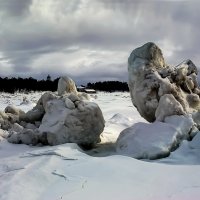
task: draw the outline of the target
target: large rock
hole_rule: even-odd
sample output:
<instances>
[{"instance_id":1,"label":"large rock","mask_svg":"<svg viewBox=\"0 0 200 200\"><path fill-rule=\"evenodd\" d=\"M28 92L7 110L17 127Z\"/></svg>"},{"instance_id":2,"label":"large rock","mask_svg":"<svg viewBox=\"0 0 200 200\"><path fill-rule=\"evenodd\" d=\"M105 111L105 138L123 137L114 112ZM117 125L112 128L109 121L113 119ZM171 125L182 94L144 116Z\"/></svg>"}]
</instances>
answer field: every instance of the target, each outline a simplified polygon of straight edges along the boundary
<instances>
[{"instance_id":1,"label":"large rock","mask_svg":"<svg viewBox=\"0 0 200 200\"><path fill-rule=\"evenodd\" d=\"M55 94L51 92L47 92L43 94L38 101L35 107L31 110L30 110L26 113L20 117L20 121L23 121L33 123L37 121L41 121L44 115L46 110L46 106L47 102L53 99L56 99L57 98Z\"/></svg>"},{"instance_id":2,"label":"large rock","mask_svg":"<svg viewBox=\"0 0 200 200\"><path fill-rule=\"evenodd\" d=\"M133 125L132 127L128 128L121 132L117 140L116 147L117 152L121 154L133 157L139 159L156 159L165 157L169 156L170 152L175 150L180 144L183 140L188 138L191 130L194 124L192 118L188 116L171 116L166 118L166 123L157 121L150 124L141 122Z\"/></svg>"},{"instance_id":3,"label":"large rock","mask_svg":"<svg viewBox=\"0 0 200 200\"><path fill-rule=\"evenodd\" d=\"M147 121L152 122L156 120L163 121L165 117L172 115L181 115L187 113L197 112L200 108L200 98L199 100L200 90L197 81L197 69L195 65L189 60L184 61L179 65L175 67L166 65L161 50L153 43L146 43L146 44L134 50L131 54L128 60L129 82L129 87L132 100L133 103L138 110L142 117L144 117ZM170 107L170 110L167 109Z\"/></svg>"},{"instance_id":4,"label":"large rock","mask_svg":"<svg viewBox=\"0 0 200 200\"><path fill-rule=\"evenodd\" d=\"M58 86L57 91L59 96L64 95L66 93L73 93L77 95L78 94L75 83L74 82L72 79L66 76L64 76L60 78L58 82Z\"/></svg>"},{"instance_id":5,"label":"large rock","mask_svg":"<svg viewBox=\"0 0 200 200\"><path fill-rule=\"evenodd\" d=\"M54 145L66 143L76 143L85 146L91 146L95 144L100 141L100 135L103 131L105 122L101 111L97 104L89 101L89 97L84 93L78 93L76 89L74 81L68 77L63 77L59 79L58 88L58 95L54 94L56 93L48 92L44 93L38 101L36 105L33 109L22 115L16 115L18 120L13 120L13 123L9 122L9 127L4 128L9 131L8 141L14 143L20 143L36 145L41 143L44 144ZM0 123L3 122L8 121L9 117L13 113L18 114L17 110L12 109L8 109L11 113L0 113Z\"/></svg>"},{"instance_id":6,"label":"large rock","mask_svg":"<svg viewBox=\"0 0 200 200\"><path fill-rule=\"evenodd\" d=\"M90 102L78 101L72 102L69 98L60 99L54 100L48 102L47 110L42 120L42 123L39 128L39 132L47 133L47 139L49 145L54 145L71 142L69 143L75 143L83 145L90 145L95 144L100 141L100 135L103 131L104 127L104 119L101 111L97 104Z\"/></svg>"}]
</instances>

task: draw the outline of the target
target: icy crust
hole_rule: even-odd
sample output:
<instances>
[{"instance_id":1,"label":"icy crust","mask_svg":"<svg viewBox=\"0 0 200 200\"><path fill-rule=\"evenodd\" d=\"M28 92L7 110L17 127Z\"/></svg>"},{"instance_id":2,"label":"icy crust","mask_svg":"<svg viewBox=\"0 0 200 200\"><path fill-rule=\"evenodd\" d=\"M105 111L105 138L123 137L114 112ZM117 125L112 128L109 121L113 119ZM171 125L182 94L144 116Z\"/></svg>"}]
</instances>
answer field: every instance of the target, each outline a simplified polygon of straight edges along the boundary
<instances>
[{"instance_id":1,"label":"icy crust","mask_svg":"<svg viewBox=\"0 0 200 200\"><path fill-rule=\"evenodd\" d=\"M183 62L177 66L169 66L165 63L164 58L161 51L158 46L153 43L149 42L138 48L133 51L130 56L128 60L129 82L129 87L132 100L133 104L138 110L142 117L144 117L147 121L152 122L156 120L163 121L166 116L177 115L182 115L186 113L190 113L199 111L200 107L200 91L197 80L197 68L191 60L187 60Z\"/></svg>"},{"instance_id":2,"label":"icy crust","mask_svg":"<svg viewBox=\"0 0 200 200\"><path fill-rule=\"evenodd\" d=\"M154 163L142 162L138 160L123 156L112 156L100 158L95 158L84 154L76 144L64 144L59 146L49 147L44 147L37 150L33 148L25 149L23 153L9 157L2 158L0 164L0 200L36 200L54 200L58 199L71 200L78 200L82 199L93 200L100 200L104 199L115 200L130 200L135 199L146 200L165 199L163 200L172 199L177 200L181 199L188 200L192 199L196 200L199 199L200 175L199 165L194 166L190 165L184 166L173 166ZM101 188L102 191L97 194L97 188ZM23 147L22 144L17 146Z\"/></svg>"}]
</instances>

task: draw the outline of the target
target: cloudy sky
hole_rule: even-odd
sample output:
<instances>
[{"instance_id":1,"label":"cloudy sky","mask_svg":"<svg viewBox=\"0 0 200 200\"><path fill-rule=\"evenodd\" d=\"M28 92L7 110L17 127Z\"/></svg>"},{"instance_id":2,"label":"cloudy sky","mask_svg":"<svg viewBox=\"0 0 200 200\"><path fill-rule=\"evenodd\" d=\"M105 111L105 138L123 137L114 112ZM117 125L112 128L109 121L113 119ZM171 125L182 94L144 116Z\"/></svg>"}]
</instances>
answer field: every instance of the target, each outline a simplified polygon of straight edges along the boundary
<instances>
[{"instance_id":1,"label":"cloudy sky","mask_svg":"<svg viewBox=\"0 0 200 200\"><path fill-rule=\"evenodd\" d=\"M45 78L49 74L54 78L64 75L69 75L79 83L95 82L101 80L114 80L127 81L127 59L133 49L149 41L155 42L162 50L168 64L178 64L183 60L189 58L198 66L200 66L200 5L199 1L167 0L101 0L0 0L0 76L31 77L40 79Z\"/></svg>"}]
</instances>

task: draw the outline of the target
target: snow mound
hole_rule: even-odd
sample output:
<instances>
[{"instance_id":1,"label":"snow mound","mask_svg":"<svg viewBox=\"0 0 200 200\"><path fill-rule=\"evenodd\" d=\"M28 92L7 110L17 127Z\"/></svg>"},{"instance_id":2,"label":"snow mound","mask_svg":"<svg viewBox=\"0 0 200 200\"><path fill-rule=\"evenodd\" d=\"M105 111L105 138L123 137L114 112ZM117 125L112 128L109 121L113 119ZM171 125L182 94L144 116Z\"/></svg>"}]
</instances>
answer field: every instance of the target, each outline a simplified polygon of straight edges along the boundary
<instances>
[{"instance_id":1,"label":"snow mound","mask_svg":"<svg viewBox=\"0 0 200 200\"><path fill-rule=\"evenodd\" d=\"M188 138L189 132L193 125L193 120L187 120L187 118L182 116L172 116L165 120L169 123L158 122L158 121L150 124L144 123L137 123L121 132L116 144L116 151L120 154L127 155L139 159L156 159L165 157L169 156L170 152L174 150L178 147L182 140Z\"/></svg>"},{"instance_id":2,"label":"snow mound","mask_svg":"<svg viewBox=\"0 0 200 200\"><path fill-rule=\"evenodd\" d=\"M114 115L113 116L113 117L108 120L109 122L113 123L117 123L126 125L130 125L130 124L132 121L132 119L125 116L119 113L118 113Z\"/></svg>"}]
</instances>

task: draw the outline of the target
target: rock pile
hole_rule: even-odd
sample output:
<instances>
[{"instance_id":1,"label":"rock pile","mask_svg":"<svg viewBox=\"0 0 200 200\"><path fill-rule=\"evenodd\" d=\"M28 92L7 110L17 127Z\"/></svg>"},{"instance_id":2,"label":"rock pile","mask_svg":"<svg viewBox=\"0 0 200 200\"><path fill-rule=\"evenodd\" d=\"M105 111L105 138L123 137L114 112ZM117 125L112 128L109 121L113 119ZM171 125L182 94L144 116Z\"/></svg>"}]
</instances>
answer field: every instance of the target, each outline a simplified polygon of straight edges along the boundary
<instances>
[{"instance_id":1,"label":"rock pile","mask_svg":"<svg viewBox=\"0 0 200 200\"><path fill-rule=\"evenodd\" d=\"M5 110L5 112L0 112L0 120L1 128L8 131L7 140L12 143L19 143L36 145L40 143L47 145L55 145L65 143L76 143L82 145L89 146L95 144L100 141L100 135L103 131L105 122L101 111L99 107L96 103L89 101L89 96L84 93L78 93L74 81L68 77L61 77L58 83L58 94L50 92L44 93L39 100L34 108L26 113L13 106L8 106Z\"/></svg>"}]
</instances>

